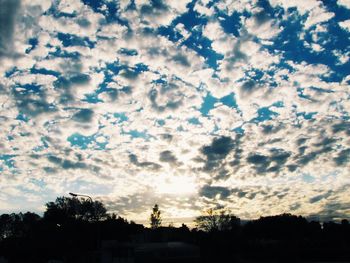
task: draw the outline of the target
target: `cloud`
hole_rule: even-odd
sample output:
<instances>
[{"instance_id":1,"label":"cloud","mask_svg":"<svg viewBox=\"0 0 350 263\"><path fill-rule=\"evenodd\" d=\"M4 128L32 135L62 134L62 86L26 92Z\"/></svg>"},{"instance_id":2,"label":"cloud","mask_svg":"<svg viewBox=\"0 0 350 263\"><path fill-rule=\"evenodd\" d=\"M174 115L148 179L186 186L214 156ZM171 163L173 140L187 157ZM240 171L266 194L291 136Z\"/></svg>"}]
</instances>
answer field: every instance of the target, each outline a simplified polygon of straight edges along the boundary
<instances>
[{"instance_id":1,"label":"cloud","mask_svg":"<svg viewBox=\"0 0 350 263\"><path fill-rule=\"evenodd\" d=\"M203 197L213 198L219 195L221 199L225 199L230 196L231 192L232 191L224 187L216 186L212 186L206 185L200 189L200 195L205 196Z\"/></svg>"},{"instance_id":2,"label":"cloud","mask_svg":"<svg viewBox=\"0 0 350 263\"><path fill-rule=\"evenodd\" d=\"M159 160L163 162L175 163L177 162L177 158L176 157L172 152L167 150L168 151L164 151L160 153L160 157Z\"/></svg>"},{"instance_id":3,"label":"cloud","mask_svg":"<svg viewBox=\"0 0 350 263\"><path fill-rule=\"evenodd\" d=\"M349 31L350 31L350 20L346 20L344 21L343 21L339 23L340 27L341 27L346 30Z\"/></svg>"},{"instance_id":4,"label":"cloud","mask_svg":"<svg viewBox=\"0 0 350 263\"><path fill-rule=\"evenodd\" d=\"M223 161L233 148L235 146L234 141L229 137L223 136L218 138L214 138L212 142L209 146L204 146L201 150L202 154L206 157L206 161L204 169L208 171L210 171L216 168Z\"/></svg>"},{"instance_id":5,"label":"cloud","mask_svg":"<svg viewBox=\"0 0 350 263\"><path fill-rule=\"evenodd\" d=\"M321 4L320 5L316 7L311 10L305 23L305 25L306 29L307 29L319 23L325 22L329 20L333 17L335 16L335 14L331 12L326 12L324 6L323 8Z\"/></svg>"},{"instance_id":6,"label":"cloud","mask_svg":"<svg viewBox=\"0 0 350 263\"><path fill-rule=\"evenodd\" d=\"M331 12L327 12L325 7L322 3L321 1L315 0L311 0L306 3L300 1L290 2L292 1L282 0L271 0L270 2L272 6L280 6L287 10L294 7L297 8L298 12L302 15L307 15L307 18L304 25L306 29L307 29L320 23L325 22L329 20L334 17L335 14Z\"/></svg>"},{"instance_id":7,"label":"cloud","mask_svg":"<svg viewBox=\"0 0 350 263\"><path fill-rule=\"evenodd\" d=\"M340 166L344 166L348 163L350 162L350 149L345 149L341 151L340 151L338 156L334 158L335 163Z\"/></svg>"},{"instance_id":8,"label":"cloud","mask_svg":"<svg viewBox=\"0 0 350 263\"><path fill-rule=\"evenodd\" d=\"M74 121L81 122L90 122L92 120L94 112L90 109L82 109L75 113L72 117Z\"/></svg>"},{"instance_id":9,"label":"cloud","mask_svg":"<svg viewBox=\"0 0 350 263\"><path fill-rule=\"evenodd\" d=\"M253 8L252 13L253 13L252 17L248 18L245 23L248 33L255 36L261 38L259 39L267 40L271 39L277 36L280 32L281 31L278 24L275 22L279 20L274 20L270 12L271 8L271 7L268 3L266 6Z\"/></svg>"},{"instance_id":10,"label":"cloud","mask_svg":"<svg viewBox=\"0 0 350 263\"><path fill-rule=\"evenodd\" d=\"M130 154L129 156L130 162L139 167L142 167L147 168L153 170L157 170L161 168L161 165L157 164L157 163L145 161L146 162L139 162L137 156L133 154Z\"/></svg>"},{"instance_id":11,"label":"cloud","mask_svg":"<svg viewBox=\"0 0 350 263\"><path fill-rule=\"evenodd\" d=\"M271 0L263 5L261 1L166 1L101 1L94 6L88 1L1 1L3 26L0 30L1 63L0 68L0 148L4 154L0 156L0 207L20 207L11 196L25 196L19 201L24 208L30 204L41 212L43 203L72 190L93 195L108 203L110 207L132 217L148 216L148 210L155 202L162 201L164 209L173 216L181 216L181 211L192 216L207 207L227 207L246 219L293 209L297 213L307 215L314 211L333 216L347 213L341 205L349 202L343 187L348 182L349 150L349 78L347 74L347 40L346 20L339 18L338 12L346 12L344 1L326 5L318 1L297 1ZM331 215L331 209L340 209Z\"/></svg>"},{"instance_id":12,"label":"cloud","mask_svg":"<svg viewBox=\"0 0 350 263\"><path fill-rule=\"evenodd\" d=\"M350 9L350 4L348 0L338 0L337 3L338 5L346 7L348 9Z\"/></svg>"},{"instance_id":13,"label":"cloud","mask_svg":"<svg viewBox=\"0 0 350 263\"><path fill-rule=\"evenodd\" d=\"M20 0L2 0L0 3L0 24L2 25L0 28L0 56L7 56L13 54L14 50L14 43L13 37L15 29L15 26L17 18L17 14L19 10L21 4Z\"/></svg>"},{"instance_id":14,"label":"cloud","mask_svg":"<svg viewBox=\"0 0 350 263\"><path fill-rule=\"evenodd\" d=\"M328 197L332 194L332 191L331 191L327 192L327 193L315 196L309 199L309 202L312 203L319 202L319 201Z\"/></svg>"}]
</instances>

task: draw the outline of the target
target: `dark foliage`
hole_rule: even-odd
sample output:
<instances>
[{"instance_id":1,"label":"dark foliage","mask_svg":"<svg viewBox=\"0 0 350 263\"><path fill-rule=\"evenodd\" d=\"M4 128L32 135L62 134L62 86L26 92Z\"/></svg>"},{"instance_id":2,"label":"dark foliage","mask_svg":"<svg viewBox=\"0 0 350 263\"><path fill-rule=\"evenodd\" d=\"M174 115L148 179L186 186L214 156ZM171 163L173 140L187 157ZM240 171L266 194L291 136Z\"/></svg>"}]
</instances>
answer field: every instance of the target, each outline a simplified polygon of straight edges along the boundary
<instances>
[{"instance_id":1,"label":"dark foliage","mask_svg":"<svg viewBox=\"0 0 350 263\"><path fill-rule=\"evenodd\" d=\"M157 204L156 203L152 209L152 212L150 216L150 224L152 229L155 229L160 227L162 222L161 216L161 212Z\"/></svg>"},{"instance_id":2,"label":"dark foliage","mask_svg":"<svg viewBox=\"0 0 350 263\"><path fill-rule=\"evenodd\" d=\"M60 223L70 220L97 221L106 218L107 214L107 210L101 202L97 201L92 201L88 199L83 199L63 197L58 197L54 202L50 202L46 204L46 210L44 214L44 219L55 222Z\"/></svg>"},{"instance_id":3,"label":"dark foliage","mask_svg":"<svg viewBox=\"0 0 350 263\"><path fill-rule=\"evenodd\" d=\"M0 261L3 256L10 262L47 262L54 259L64 262L101 262L101 258L108 244L120 244L113 250L116 256L125 253L138 244L148 243L161 244L165 242L184 242L200 248L200 262L222 262L227 259L231 262L269 262L350 261L350 223L345 219L338 223L334 222L311 222L300 216L286 214L264 217L244 223L238 218L226 211L219 212L211 210L206 214L197 218L197 228L191 230L185 225L178 227L166 227L146 228L113 214L107 214L103 203L73 198L60 197L54 202L49 202L43 217L33 213L6 214L0 215Z\"/></svg>"}]
</instances>

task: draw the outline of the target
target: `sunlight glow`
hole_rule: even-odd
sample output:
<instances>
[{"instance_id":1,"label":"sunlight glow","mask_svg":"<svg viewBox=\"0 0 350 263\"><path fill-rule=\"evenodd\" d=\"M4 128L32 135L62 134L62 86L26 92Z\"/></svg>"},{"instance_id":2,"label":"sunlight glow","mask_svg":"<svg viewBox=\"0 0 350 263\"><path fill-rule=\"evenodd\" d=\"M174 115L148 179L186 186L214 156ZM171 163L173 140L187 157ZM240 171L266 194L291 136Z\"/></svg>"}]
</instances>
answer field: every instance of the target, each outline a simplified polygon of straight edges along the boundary
<instances>
[{"instance_id":1,"label":"sunlight glow","mask_svg":"<svg viewBox=\"0 0 350 263\"><path fill-rule=\"evenodd\" d=\"M184 195L195 194L197 191L197 185L195 182L194 178L187 176L184 175L180 176L174 176L172 177L168 176L164 178L159 178L159 179L156 183L156 192L162 194L169 194Z\"/></svg>"}]
</instances>

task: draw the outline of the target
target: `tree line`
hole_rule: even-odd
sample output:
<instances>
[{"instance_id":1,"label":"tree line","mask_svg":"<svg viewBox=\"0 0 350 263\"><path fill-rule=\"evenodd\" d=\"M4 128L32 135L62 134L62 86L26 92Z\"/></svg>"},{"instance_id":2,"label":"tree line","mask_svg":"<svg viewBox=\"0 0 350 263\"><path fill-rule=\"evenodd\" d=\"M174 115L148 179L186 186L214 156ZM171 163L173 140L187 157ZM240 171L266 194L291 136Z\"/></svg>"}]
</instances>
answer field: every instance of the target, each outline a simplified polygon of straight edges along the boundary
<instances>
[{"instance_id":1,"label":"tree line","mask_svg":"<svg viewBox=\"0 0 350 263\"><path fill-rule=\"evenodd\" d=\"M59 197L53 202L48 202L43 217L31 212L6 214L0 215L0 258L4 257L11 262L46 262L54 257L65 262L98 262L97 253L101 248L101 242L105 240L114 240L120 242L183 242L196 245L200 248L201 262L211 262L229 258L231 262L239 262L243 259L251 260L251 262L263 260L274 261L285 260L298 262L300 260L337 260L341 261L350 260L350 226L348 220L344 219L340 222L325 222L309 221L305 218L287 213L273 216L268 216L246 222L225 210L208 209L205 213L195 219L196 228L190 229L184 224L180 227L162 226L161 212L158 204L151 208L150 219L150 228L140 225L114 214L108 213L102 202L74 197Z\"/></svg>"}]
</instances>

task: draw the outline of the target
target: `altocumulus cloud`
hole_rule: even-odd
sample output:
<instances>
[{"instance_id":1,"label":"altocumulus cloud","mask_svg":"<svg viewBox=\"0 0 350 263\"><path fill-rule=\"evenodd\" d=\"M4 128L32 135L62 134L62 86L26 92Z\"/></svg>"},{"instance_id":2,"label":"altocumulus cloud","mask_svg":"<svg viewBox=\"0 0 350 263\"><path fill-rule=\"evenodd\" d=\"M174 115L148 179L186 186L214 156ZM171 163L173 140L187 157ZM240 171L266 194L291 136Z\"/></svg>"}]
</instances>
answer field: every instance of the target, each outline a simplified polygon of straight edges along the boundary
<instances>
[{"instance_id":1,"label":"altocumulus cloud","mask_svg":"<svg viewBox=\"0 0 350 263\"><path fill-rule=\"evenodd\" d=\"M110 209L132 219L145 219L152 204L159 201L166 217L195 216L208 206L227 207L239 216L249 218L288 211L309 216L318 215L323 218L348 217L350 156L349 34L350 6L345 0L327 1L310 0L306 2L274 0L242 1L169 1L137 1L0 0L0 7L0 150L0 212L28 209L41 212L44 203L68 192L82 192L105 201Z\"/></svg>"}]
</instances>

